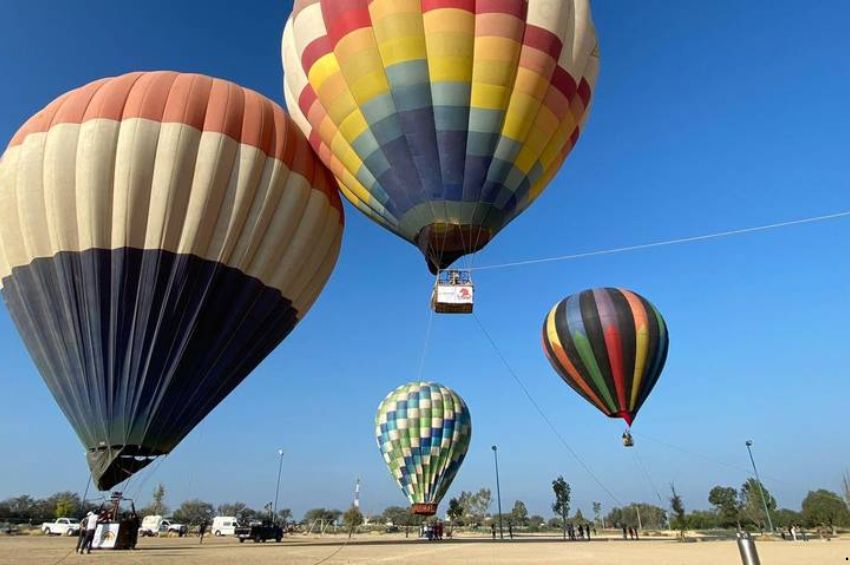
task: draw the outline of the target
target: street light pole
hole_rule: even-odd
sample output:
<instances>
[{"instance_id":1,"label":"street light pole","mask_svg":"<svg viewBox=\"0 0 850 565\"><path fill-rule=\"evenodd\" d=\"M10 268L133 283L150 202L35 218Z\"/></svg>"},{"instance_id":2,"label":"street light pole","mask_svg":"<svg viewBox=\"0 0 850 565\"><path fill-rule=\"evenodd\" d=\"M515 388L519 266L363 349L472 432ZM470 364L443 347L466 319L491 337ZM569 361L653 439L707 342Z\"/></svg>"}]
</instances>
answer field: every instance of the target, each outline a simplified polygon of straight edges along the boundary
<instances>
[{"instance_id":1,"label":"street light pole","mask_svg":"<svg viewBox=\"0 0 850 565\"><path fill-rule=\"evenodd\" d=\"M774 530L762 484L757 469L752 452L751 448L753 444L752 440L747 440L745 443L749 454L755 475L763 505L770 532L773 534Z\"/></svg>"},{"instance_id":2,"label":"street light pole","mask_svg":"<svg viewBox=\"0 0 850 565\"><path fill-rule=\"evenodd\" d=\"M278 449L279 461L279 467L278 472L276 489L273 510L273 522L276 522L277 518L277 508L279 496L280 483L281 479L282 469L282 463L283 459L284 451L283 449Z\"/></svg>"},{"instance_id":3,"label":"street light pole","mask_svg":"<svg viewBox=\"0 0 850 565\"><path fill-rule=\"evenodd\" d=\"M500 539L504 539L503 532L502 515L502 511L500 489L498 465L497 446L493 444L492 449L494 453L495 468L496 472L497 493L497 497L499 517L499 521Z\"/></svg>"}]
</instances>

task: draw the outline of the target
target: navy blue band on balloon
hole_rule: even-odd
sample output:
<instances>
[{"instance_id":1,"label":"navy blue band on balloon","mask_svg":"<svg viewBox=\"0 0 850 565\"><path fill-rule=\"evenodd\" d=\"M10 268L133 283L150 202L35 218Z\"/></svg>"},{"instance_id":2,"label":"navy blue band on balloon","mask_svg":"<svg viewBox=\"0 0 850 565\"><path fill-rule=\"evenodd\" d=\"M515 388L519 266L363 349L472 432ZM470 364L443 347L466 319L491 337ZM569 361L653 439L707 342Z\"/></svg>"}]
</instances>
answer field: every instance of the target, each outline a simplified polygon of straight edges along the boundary
<instances>
[{"instance_id":1,"label":"navy blue band on balloon","mask_svg":"<svg viewBox=\"0 0 850 565\"><path fill-rule=\"evenodd\" d=\"M88 461L97 485L101 490L109 489L149 463L151 458L169 452L291 332L298 320L298 313L282 293L233 268L194 256L161 251L125 248L113 250L93 249L80 252L65 252L18 267L4 280L3 296L10 313L51 392L89 452Z\"/></svg>"}]
</instances>

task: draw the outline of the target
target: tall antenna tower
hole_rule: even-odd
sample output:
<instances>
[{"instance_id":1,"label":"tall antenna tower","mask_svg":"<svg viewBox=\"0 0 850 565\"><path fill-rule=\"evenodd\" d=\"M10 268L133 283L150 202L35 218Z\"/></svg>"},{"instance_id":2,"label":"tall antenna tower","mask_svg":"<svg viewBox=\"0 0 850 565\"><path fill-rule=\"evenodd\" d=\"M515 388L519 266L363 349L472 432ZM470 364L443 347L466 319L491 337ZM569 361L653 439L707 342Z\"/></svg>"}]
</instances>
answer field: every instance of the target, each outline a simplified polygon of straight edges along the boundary
<instances>
[{"instance_id":1,"label":"tall antenna tower","mask_svg":"<svg viewBox=\"0 0 850 565\"><path fill-rule=\"evenodd\" d=\"M360 508L360 479L359 476L356 480L356 482L354 494L354 501L353 503L355 508Z\"/></svg>"}]
</instances>

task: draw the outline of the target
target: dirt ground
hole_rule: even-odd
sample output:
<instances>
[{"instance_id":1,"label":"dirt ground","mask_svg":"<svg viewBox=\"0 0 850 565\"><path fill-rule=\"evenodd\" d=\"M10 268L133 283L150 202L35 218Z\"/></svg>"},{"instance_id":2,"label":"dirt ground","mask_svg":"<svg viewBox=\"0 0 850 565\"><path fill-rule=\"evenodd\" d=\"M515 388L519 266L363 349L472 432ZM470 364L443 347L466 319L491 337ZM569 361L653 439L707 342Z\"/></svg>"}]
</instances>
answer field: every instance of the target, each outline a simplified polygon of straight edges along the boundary
<instances>
[{"instance_id":1,"label":"dirt ground","mask_svg":"<svg viewBox=\"0 0 850 565\"><path fill-rule=\"evenodd\" d=\"M265 564L278 563L299 565L360 563L449 564L512 564L563 563L600 564L697 565L738 564L740 560L735 541L726 540L685 543L662 539L631 541L598 539L588 542L562 542L554 538L538 537L493 542L482 538L459 538L452 541L432 542L405 539L403 535L355 535L347 544L345 536L310 537L298 535L285 539L283 543L241 544L232 538L206 538L201 546L197 538L142 539L136 552L95 551L89 556L78 556L73 553L75 539L38 536L0 536L0 564L63 564L90 561L113 564ZM761 541L756 544L763 564L767 565L815 564L824 565L846 563L850 553L850 540L838 539L830 541L815 540L808 542Z\"/></svg>"}]
</instances>

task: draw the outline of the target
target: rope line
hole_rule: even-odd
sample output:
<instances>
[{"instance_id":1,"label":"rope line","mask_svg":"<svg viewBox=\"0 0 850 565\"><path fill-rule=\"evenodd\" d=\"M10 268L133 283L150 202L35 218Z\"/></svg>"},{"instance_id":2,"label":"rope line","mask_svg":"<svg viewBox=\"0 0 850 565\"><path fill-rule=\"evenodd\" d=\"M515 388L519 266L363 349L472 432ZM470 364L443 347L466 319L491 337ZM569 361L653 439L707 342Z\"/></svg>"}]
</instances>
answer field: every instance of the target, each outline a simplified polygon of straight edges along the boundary
<instances>
[{"instance_id":1,"label":"rope line","mask_svg":"<svg viewBox=\"0 0 850 565\"><path fill-rule=\"evenodd\" d=\"M476 267L472 270L482 271L563 261L628 252L707 240L724 238L744 234L768 231L794 226L850 217L850 210L836 213L751 227L661 241L602 250L593 251L536 259Z\"/></svg>"},{"instance_id":2,"label":"rope line","mask_svg":"<svg viewBox=\"0 0 850 565\"><path fill-rule=\"evenodd\" d=\"M424 341L418 369L417 379L421 382L427 355L434 315L434 310L429 301L429 312ZM435 289L439 278L440 274L439 270L435 279Z\"/></svg>"},{"instance_id":3,"label":"rope line","mask_svg":"<svg viewBox=\"0 0 850 565\"><path fill-rule=\"evenodd\" d=\"M637 465L650 486L654 492L662 508L666 509L666 505L661 496L655 484L647 470L636 448L633 447L632 450Z\"/></svg>"},{"instance_id":4,"label":"rope line","mask_svg":"<svg viewBox=\"0 0 850 565\"><path fill-rule=\"evenodd\" d=\"M646 435L633 432L633 436L652 441L658 444L693 457L697 457L716 465L725 467L749 474L751 474L752 470L743 465L739 465L725 462L696 452L689 449L666 442ZM775 483L783 484L787 486L793 486L786 482L768 475L761 474L761 477Z\"/></svg>"},{"instance_id":5,"label":"rope line","mask_svg":"<svg viewBox=\"0 0 850 565\"><path fill-rule=\"evenodd\" d=\"M616 496L606 487L592 470L582 459L578 454L567 442L533 397L530 392L509 363L494 340L486 329L477 315L473 312L473 317L484 335L505 367L520 387L527 398L531 403L535 409L564 447L587 473L593 480L619 507L623 505Z\"/></svg>"}]
</instances>

